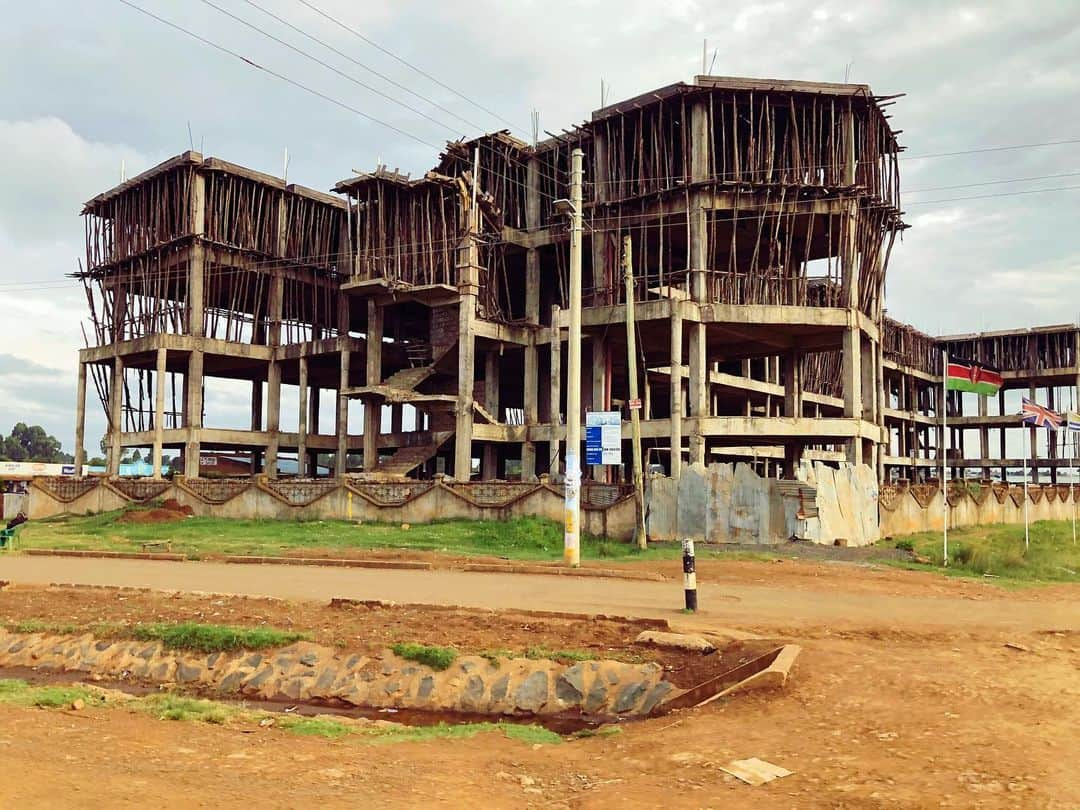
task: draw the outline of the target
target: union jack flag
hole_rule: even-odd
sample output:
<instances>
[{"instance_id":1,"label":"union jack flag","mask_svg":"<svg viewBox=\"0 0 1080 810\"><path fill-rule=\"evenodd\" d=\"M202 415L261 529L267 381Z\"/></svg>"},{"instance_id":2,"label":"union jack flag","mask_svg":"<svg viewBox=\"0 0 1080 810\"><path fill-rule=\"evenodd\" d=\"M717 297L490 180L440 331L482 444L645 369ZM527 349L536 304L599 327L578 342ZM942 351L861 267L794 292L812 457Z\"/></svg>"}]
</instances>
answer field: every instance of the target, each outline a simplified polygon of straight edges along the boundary
<instances>
[{"instance_id":1,"label":"union jack flag","mask_svg":"<svg viewBox=\"0 0 1080 810\"><path fill-rule=\"evenodd\" d=\"M1063 420L1062 415L1036 403L1025 396L1022 400L1022 424L1030 426L1045 427L1051 430L1056 430L1060 427Z\"/></svg>"}]
</instances>

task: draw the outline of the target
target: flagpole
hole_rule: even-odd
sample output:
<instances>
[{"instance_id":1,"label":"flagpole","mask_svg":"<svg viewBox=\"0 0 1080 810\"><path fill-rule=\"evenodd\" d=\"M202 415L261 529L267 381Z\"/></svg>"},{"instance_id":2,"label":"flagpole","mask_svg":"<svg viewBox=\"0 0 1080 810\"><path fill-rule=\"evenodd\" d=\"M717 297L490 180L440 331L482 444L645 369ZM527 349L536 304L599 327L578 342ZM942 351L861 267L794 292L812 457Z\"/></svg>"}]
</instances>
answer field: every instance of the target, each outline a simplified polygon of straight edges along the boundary
<instances>
[{"instance_id":1,"label":"flagpole","mask_svg":"<svg viewBox=\"0 0 1080 810\"><path fill-rule=\"evenodd\" d=\"M1029 430L1025 424L1023 431L1024 439L1023 477L1024 497L1024 513L1025 535L1025 551L1029 549L1028 501L1028 468L1027 464L1029 452L1028 446L1029 444L1028 436Z\"/></svg>"},{"instance_id":2,"label":"flagpole","mask_svg":"<svg viewBox=\"0 0 1080 810\"><path fill-rule=\"evenodd\" d=\"M1072 437L1072 482L1069 486L1069 495L1072 499L1072 544L1077 545L1077 496L1076 492L1077 470L1077 441L1080 437L1074 429L1067 432L1074 434Z\"/></svg>"},{"instance_id":3,"label":"flagpole","mask_svg":"<svg viewBox=\"0 0 1080 810\"><path fill-rule=\"evenodd\" d=\"M942 417L942 483L943 505L943 566L948 567L948 534L949 512L947 486L948 482L947 473L948 469L947 464L947 390L949 371L947 350L942 349L943 364L941 413Z\"/></svg>"}]
</instances>

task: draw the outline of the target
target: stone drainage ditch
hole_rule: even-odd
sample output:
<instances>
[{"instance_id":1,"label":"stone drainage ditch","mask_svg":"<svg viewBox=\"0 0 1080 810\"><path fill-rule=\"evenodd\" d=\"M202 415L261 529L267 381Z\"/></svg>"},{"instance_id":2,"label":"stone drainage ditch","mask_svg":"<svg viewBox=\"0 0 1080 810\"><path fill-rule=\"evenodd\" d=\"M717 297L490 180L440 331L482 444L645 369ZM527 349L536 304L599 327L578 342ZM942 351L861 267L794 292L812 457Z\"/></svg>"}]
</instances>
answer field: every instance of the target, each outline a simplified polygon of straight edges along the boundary
<instances>
[{"instance_id":1,"label":"stone drainage ditch","mask_svg":"<svg viewBox=\"0 0 1080 810\"><path fill-rule=\"evenodd\" d=\"M770 651L686 690L671 683L660 664L598 660L567 664L545 659L502 658L461 655L442 671L400 657L387 650L371 656L351 654L304 641L268 652L240 651L205 655L168 650L159 642L99 639L89 634L73 636L0 632L0 676L41 682L88 680L135 695L170 687L180 692L272 711L286 708L304 715L329 714L387 720L412 725L500 720L537 723L562 734L606 723L640 719L674 709L696 706L746 688L782 686L799 649L790 645Z\"/></svg>"}]
</instances>

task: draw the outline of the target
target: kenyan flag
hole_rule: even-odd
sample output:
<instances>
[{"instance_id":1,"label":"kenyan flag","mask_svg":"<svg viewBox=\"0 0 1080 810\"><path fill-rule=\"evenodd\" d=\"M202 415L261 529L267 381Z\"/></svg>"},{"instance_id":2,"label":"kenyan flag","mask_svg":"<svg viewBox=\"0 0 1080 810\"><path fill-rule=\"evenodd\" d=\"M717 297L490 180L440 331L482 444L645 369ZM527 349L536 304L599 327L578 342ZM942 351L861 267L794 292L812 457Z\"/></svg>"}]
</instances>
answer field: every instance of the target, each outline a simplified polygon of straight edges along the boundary
<instances>
[{"instance_id":1,"label":"kenyan flag","mask_svg":"<svg viewBox=\"0 0 1080 810\"><path fill-rule=\"evenodd\" d=\"M946 389L977 393L984 396L992 396L998 393L1003 383L1001 373L995 369L973 362L950 357L947 364Z\"/></svg>"}]
</instances>

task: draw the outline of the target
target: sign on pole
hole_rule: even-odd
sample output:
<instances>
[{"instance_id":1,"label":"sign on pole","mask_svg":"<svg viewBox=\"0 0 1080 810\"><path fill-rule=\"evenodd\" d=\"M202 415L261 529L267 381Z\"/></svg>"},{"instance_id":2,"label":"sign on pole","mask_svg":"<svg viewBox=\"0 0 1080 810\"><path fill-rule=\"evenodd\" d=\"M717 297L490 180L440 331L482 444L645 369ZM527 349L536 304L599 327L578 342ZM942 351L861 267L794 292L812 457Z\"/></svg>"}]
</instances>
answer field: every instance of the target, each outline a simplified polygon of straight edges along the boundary
<instances>
[{"instance_id":1,"label":"sign on pole","mask_svg":"<svg viewBox=\"0 0 1080 810\"><path fill-rule=\"evenodd\" d=\"M617 411L604 411L602 412L587 412L586 419L585 443L586 447L586 464L591 466L600 465L621 465L621 413Z\"/></svg>"}]
</instances>

